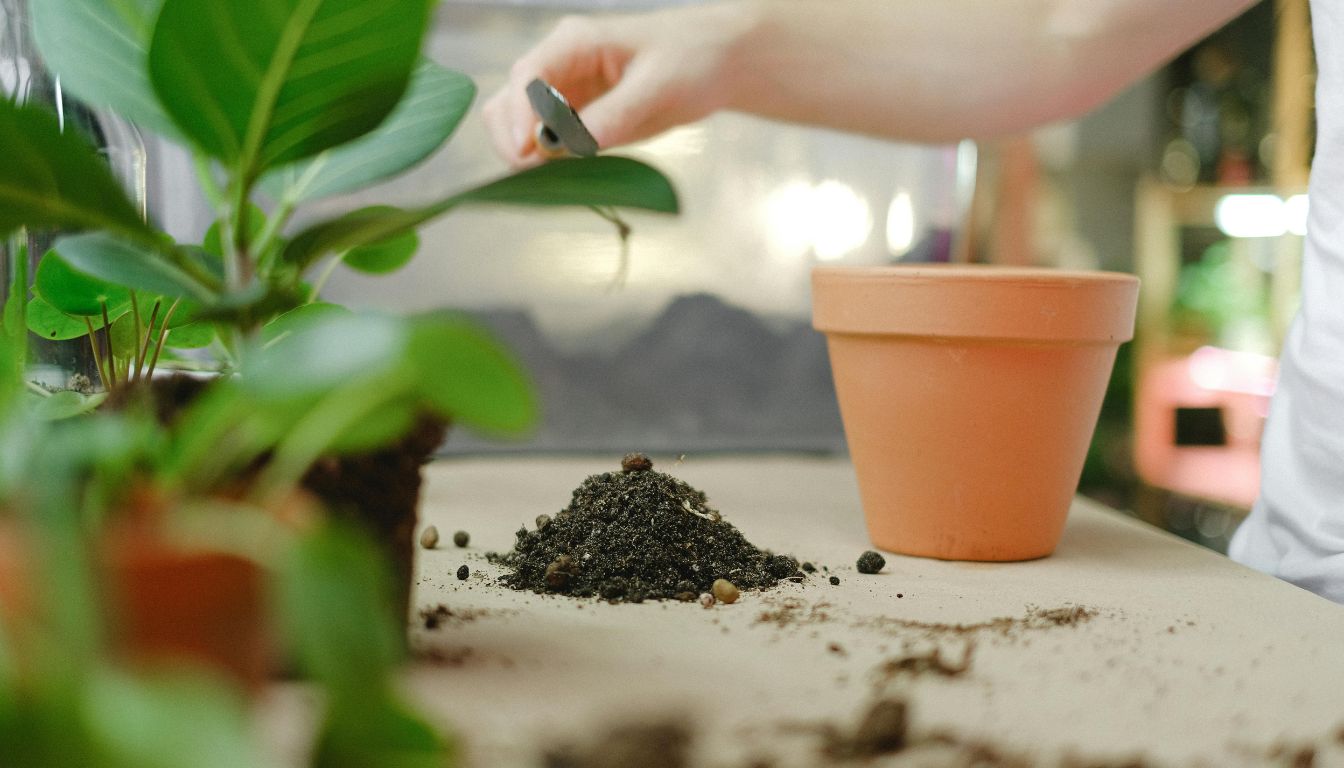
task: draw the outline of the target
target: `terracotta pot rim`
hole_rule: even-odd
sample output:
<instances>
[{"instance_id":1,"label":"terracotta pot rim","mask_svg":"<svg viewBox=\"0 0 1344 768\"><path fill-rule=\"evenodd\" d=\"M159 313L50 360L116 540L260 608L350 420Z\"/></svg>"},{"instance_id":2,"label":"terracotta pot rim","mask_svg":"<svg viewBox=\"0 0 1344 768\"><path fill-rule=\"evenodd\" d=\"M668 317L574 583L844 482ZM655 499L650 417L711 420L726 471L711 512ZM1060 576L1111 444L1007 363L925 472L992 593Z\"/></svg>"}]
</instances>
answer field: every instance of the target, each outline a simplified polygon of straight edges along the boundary
<instances>
[{"instance_id":1,"label":"terracotta pot rim","mask_svg":"<svg viewBox=\"0 0 1344 768\"><path fill-rule=\"evenodd\" d=\"M1132 274L1102 270L1073 270L1038 267L980 264L921 263L890 265L824 265L813 267L813 280L840 281L851 280L869 282L877 280L901 283L939 283L951 280L961 283L968 281L1025 285L1036 284L1054 286L1082 283L1136 284L1139 279Z\"/></svg>"},{"instance_id":2,"label":"terracotta pot rim","mask_svg":"<svg viewBox=\"0 0 1344 768\"><path fill-rule=\"evenodd\" d=\"M818 266L812 270L813 324L818 331L830 333L1078 344L1118 344L1132 339L1139 282L1136 276L1115 272L1092 272L986 265L919 265L881 266Z\"/></svg>"}]
</instances>

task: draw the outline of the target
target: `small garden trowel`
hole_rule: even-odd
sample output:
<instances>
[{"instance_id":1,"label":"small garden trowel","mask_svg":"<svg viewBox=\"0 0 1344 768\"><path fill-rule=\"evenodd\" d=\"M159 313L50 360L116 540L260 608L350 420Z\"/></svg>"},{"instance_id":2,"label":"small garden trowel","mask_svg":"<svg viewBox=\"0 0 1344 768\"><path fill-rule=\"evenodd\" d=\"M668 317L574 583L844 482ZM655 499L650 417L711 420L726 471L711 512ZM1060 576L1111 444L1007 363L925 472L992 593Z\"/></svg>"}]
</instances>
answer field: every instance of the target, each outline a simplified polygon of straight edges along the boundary
<instances>
[{"instance_id":1,"label":"small garden trowel","mask_svg":"<svg viewBox=\"0 0 1344 768\"><path fill-rule=\"evenodd\" d=\"M596 155L599 148L597 142L581 121L577 113L561 93L541 79L533 79L525 89L532 107L540 121L536 134L536 143L540 154L547 159L565 156L591 157Z\"/></svg>"}]
</instances>

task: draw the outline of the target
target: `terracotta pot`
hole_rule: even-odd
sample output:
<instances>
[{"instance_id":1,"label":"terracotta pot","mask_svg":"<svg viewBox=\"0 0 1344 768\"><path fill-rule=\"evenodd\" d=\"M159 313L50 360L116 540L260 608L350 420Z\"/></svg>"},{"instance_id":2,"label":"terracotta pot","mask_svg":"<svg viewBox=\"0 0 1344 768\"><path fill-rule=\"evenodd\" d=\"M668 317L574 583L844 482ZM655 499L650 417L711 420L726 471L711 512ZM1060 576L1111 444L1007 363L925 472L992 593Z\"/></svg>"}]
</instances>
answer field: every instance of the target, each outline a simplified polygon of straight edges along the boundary
<instances>
[{"instance_id":1,"label":"terracotta pot","mask_svg":"<svg viewBox=\"0 0 1344 768\"><path fill-rule=\"evenodd\" d=\"M1132 337L1139 280L1130 275L962 265L913 265L886 267L817 267L812 274L814 327L825 333L847 440L871 538L878 547L897 553L947 559L989 561L1025 560L1049 555L1057 545L1080 474L1118 346Z\"/></svg>"},{"instance_id":2,"label":"terracotta pot","mask_svg":"<svg viewBox=\"0 0 1344 768\"><path fill-rule=\"evenodd\" d=\"M234 680L251 692L259 692L267 681L272 664L272 644L264 572L254 561L226 552L183 549L151 535L138 535L133 525L110 532L103 545L104 598L115 652L133 663L151 665L177 661L208 667Z\"/></svg>"}]
</instances>

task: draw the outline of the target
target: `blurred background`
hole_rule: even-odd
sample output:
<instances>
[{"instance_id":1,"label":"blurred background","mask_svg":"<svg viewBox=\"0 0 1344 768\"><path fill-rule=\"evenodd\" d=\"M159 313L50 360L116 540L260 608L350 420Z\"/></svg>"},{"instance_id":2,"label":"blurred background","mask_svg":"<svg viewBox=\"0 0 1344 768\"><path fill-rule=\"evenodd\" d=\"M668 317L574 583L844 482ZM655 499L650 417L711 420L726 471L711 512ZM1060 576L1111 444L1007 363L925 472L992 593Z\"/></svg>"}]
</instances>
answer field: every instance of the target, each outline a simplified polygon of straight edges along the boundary
<instances>
[{"instance_id":1,"label":"blurred background","mask_svg":"<svg viewBox=\"0 0 1344 768\"><path fill-rule=\"evenodd\" d=\"M1259 438L1275 376L1275 356L1296 302L1312 136L1313 73L1307 0L1267 0L1098 111L1078 121L989 142L920 147L724 114L622 151L657 165L677 184L685 211L679 219L629 215L634 231L627 255L610 223L583 213L460 210L427 229L413 265L390 278L338 273L327 294L343 304L410 311L449 307L472 313L509 343L532 371L543 402L544 420L529 440L498 444L455 431L444 452L651 452L691 457L722 451L844 452L844 441L822 337L809 328L809 271L814 264L968 261L1133 271L1144 280L1137 337L1122 349L1079 490L1190 539L1220 550L1257 493ZM566 13L639 9L664 4L626 0L446 0L438 11L431 56L472 76L485 96L501 84L510 64ZM376 203L413 204L504 172L474 114L444 151L404 178L356 197L327 201L324 213ZM186 158L151 140L148 199L157 219L178 237L199 237L209 223Z\"/></svg>"}]
</instances>

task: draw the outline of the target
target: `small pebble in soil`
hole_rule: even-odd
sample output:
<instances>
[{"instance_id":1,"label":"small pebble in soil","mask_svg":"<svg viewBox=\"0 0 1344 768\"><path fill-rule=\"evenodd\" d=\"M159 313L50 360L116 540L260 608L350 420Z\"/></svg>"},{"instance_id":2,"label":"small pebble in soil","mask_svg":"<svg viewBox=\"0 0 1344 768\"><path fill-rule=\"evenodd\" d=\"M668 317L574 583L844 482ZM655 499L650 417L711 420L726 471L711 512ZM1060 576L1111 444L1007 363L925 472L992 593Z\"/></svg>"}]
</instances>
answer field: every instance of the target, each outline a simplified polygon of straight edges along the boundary
<instances>
[{"instance_id":1,"label":"small pebble in soil","mask_svg":"<svg viewBox=\"0 0 1344 768\"><path fill-rule=\"evenodd\" d=\"M736 602L740 594L738 588L731 582L725 579L717 579L712 586L712 594L718 602L729 604Z\"/></svg>"},{"instance_id":2,"label":"small pebble in soil","mask_svg":"<svg viewBox=\"0 0 1344 768\"><path fill-rule=\"evenodd\" d=\"M459 580L465 580L469 577L470 573L469 567L464 564L457 569L456 575Z\"/></svg>"},{"instance_id":3,"label":"small pebble in soil","mask_svg":"<svg viewBox=\"0 0 1344 768\"><path fill-rule=\"evenodd\" d=\"M703 608L712 608L715 604L716 600L713 594L708 593L704 593L699 596L699 601Z\"/></svg>"},{"instance_id":4,"label":"small pebble in soil","mask_svg":"<svg viewBox=\"0 0 1344 768\"><path fill-rule=\"evenodd\" d=\"M866 574L875 574L881 571L885 564L885 560L879 553L870 550L864 552L858 559L856 565L858 572Z\"/></svg>"},{"instance_id":5,"label":"small pebble in soil","mask_svg":"<svg viewBox=\"0 0 1344 768\"><path fill-rule=\"evenodd\" d=\"M814 564L810 562L802 562L801 568L804 572L811 573L815 572L816 568Z\"/></svg>"},{"instance_id":6,"label":"small pebble in soil","mask_svg":"<svg viewBox=\"0 0 1344 768\"><path fill-rule=\"evenodd\" d=\"M453 537L453 541L456 546L460 548L464 548L468 546L470 539L469 533L463 530L459 530L454 533Z\"/></svg>"},{"instance_id":7,"label":"small pebble in soil","mask_svg":"<svg viewBox=\"0 0 1344 768\"><path fill-rule=\"evenodd\" d=\"M420 539L421 546L426 549L435 549L439 541L439 534L435 526L431 525L423 529Z\"/></svg>"},{"instance_id":8,"label":"small pebble in soil","mask_svg":"<svg viewBox=\"0 0 1344 768\"><path fill-rule=\"evenodd\" d=\"M829 583L833 585L840 585L840 579L835 576L830 576L829 579Z\"/></svg>"},{"instance_id":9,"label":"small pebble in soil","mask_svg":"<svg viewBox=\"0 0 1344 768\"><path fill-rule=\"evenodd\" d=\"M635 452L625 454L621 462L622 471L627 473L647 471L652 469L653 464L650 458L646 454Z\"/></svg>"}]
</instances>

